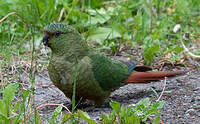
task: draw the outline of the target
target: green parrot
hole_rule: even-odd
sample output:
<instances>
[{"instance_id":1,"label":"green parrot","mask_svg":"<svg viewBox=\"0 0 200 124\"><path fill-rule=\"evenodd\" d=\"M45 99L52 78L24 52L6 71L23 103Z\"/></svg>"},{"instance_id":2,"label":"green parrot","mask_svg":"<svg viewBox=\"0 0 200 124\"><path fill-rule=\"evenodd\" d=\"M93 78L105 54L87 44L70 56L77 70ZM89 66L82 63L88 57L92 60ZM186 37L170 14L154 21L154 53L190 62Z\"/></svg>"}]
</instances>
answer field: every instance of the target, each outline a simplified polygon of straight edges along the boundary
<instances>
[{"instance_id":1,"label":"green parrot","mask_svg":"<svg viewBox=\"0 0 200 124\"><path fill-rule=\"evenodd\" d=\"M115 90L124 85L131 83L147 83L151 81L159 80L164 79L164 77L174 76L180 74L185 73L185 71L174 71L176 72L169 71L163 72L159 71L155 72L132 72L135 68L138 62L134 61L128 62L124 62L117 60L112 59L103 54L98 52L93 49L89 48L88 44L81 35L80 33L70 26L62 23L53 23L46 26L43 31L45 36L43 37L43 41L44 45L49 47L52 51L50 61L48 67L48 72L51 80L54 84L57 87L69 98L71 99L73 94L73 86L74 78L76 78L76 100L83 99L93 100L97 106L102 105L107 98L109 97L111 92ZM77 77L73 76L76 72Z\"/></svg>"}]
</instances>

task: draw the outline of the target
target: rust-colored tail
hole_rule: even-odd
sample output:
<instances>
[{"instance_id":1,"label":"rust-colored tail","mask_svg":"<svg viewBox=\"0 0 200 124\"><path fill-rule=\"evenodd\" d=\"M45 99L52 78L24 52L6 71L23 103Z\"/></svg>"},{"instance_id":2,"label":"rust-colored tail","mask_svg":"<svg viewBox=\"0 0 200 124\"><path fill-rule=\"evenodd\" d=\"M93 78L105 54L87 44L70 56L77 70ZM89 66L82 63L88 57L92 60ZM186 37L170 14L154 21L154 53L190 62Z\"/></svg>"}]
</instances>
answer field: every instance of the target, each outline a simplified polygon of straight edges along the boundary
<instances>
[{"instance_id":1,"label":"rust-colored tail","mask_svg":"<svg viewBox=\"0 0 200 124\"><path fill-rule=\"evenodd\" d=\"M137 72L130 74L130 75L125 81L127 84L132 83L148 83L152 81L155 81L164 79L166 77L172 77L178 75L184 74L185 73L189 71L156 71L154 72Z\"/></svg>"}]
</instances>

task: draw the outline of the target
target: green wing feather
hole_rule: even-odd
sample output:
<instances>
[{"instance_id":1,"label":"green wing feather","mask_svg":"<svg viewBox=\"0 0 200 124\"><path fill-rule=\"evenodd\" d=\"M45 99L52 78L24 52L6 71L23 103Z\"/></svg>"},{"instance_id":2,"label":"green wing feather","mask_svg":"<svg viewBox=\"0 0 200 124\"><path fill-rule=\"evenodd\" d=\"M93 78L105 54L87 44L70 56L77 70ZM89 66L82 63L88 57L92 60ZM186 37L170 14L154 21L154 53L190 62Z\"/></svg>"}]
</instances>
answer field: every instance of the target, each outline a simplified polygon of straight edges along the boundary
<instances>
[{"instance_id":1,"label":"green wing feather","mask_svg":"<svg viewBox=\"0 0 200 124\"><path fill-rule=\"evenodd\" d=\"M110 58L102 54L98 53L91 53L88 55L91 59L92 68L94 75L94 76L99 84L103 90L113 90L121 86L124 80L129 76L128 67L124 64L117 60L113 60Z\"/></svg>"}]
</instances>

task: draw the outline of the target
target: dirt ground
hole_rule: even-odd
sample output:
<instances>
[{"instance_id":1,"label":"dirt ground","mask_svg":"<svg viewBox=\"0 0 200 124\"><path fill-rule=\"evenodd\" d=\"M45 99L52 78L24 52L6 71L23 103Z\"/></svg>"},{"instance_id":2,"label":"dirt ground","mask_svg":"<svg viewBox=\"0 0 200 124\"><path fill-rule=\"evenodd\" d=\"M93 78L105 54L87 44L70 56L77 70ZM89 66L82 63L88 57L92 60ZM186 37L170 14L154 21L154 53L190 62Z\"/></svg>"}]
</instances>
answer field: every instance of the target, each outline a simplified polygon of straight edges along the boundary
<instances>
[{"instance_id":1,"label":"dirt ground","mask_svg":"<svg viewBox=\"0 0 200 124\"><path fill-rule=\"evenodd\" d=\"M166 84L166 88L161 100L165 100L166 102L163 109L160 110L160 114L162 117L162 121L166 124L200 124L200 71L191 71L186 74L171 79L167 79ZM159 81L157 82L153 82L149 84L131 84L121 87L117 90L112 93L109 100L117 101L121 103L122 105L127 106L137 103L141 98L149 97L153 100L158 99L152 89L153 88L160 94L162 90L164 85L164 81ZM37 106L44 104L51 103L56 103L60 104L63 103L67 106L71 105L70 104L70 100L64 96L62 92L53 85L48 76L47 70L42 73L37 73L35 82L37 83L35 93L35 101ZM83 111L87 111L93 119L98 119L102 113L109 113L112 109L106 106L104 107L92 109L84 108ZM56 108L52 106L50 107L45 107L38 112L43 116L50 118L52 111ZM29 82L27 73L23 73L20 78L21 82L25 83ZM65 112L67 111L62 111Z\"/></svg>"}]
</instances>

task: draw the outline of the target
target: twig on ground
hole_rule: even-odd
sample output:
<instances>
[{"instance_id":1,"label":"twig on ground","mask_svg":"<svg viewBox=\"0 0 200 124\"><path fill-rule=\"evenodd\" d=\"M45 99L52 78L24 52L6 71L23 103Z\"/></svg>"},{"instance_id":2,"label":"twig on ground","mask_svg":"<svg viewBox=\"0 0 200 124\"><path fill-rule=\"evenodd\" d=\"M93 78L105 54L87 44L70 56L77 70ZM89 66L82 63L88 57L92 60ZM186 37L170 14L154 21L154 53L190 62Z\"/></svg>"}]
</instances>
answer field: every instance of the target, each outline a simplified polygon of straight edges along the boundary
<instances>
[{"instance_id":1,"label":"twig on ground","mask_svg":"<svg viewBox=\"0 0 200 124\"><path fill-rule=\"evenodd\" d=\"M39 106L36 108L37 112L40 108L42 108L46 106L61 106L66 109L69 113L71 113L69 109L65 106L61 104L43 104ZM26 122L34 112L34 110L30 113L29 113L25 121L23 121L23 124L26 123Z\"/></svg>"},{"instance_id":2,"label":"twig on ground","mask_svg":"<svg viewBox=\"0 0 200 124\"><path fill-rule=\"evenodd\" d=\"M160 101L161 97L162 97L165 90L166 85L166 81L167 77L165 77L164 84L162 91L159 97L156 101Z\"/></svg>"},{"instance_id":3,"label":"twig on ground","mask_svg":"<svg viewBox=\"0 0 200 124\"><path fill-rule=\"evenodd\" d=\"M166 63L167 65L167 62L174 67L175 65L175 63L165 58L161 58L160 57L161 61L159 61L152 66L155 67L159 69L159 71L161 71L165 65ZM156 64L157 64L157 65L156 66Z\"/></svg>"},{"instance_id":4,"label":"twig on ground","mask_svg":"<svg viewBox=\"0 0 200 124\"><path fill-rule=\"evenodd\" d=\"M37 86L45 88L57 88L55 85L51 84L47 84L47 85L40 83L35 83L35 86Z\"/></svg>"},{"instance_id":5,"label":"twig on ground","mask_svg":"<svg viewBox=\"0 0 200 124\"><path fill-rule=\"evenodd\" d=\"M180 33L180 41L185 51L191 56L195 58L200 58L200 56L196 55L189 51L189 50L184 44L182 38L182 33Z\"/></svg>"}]
</instances>

